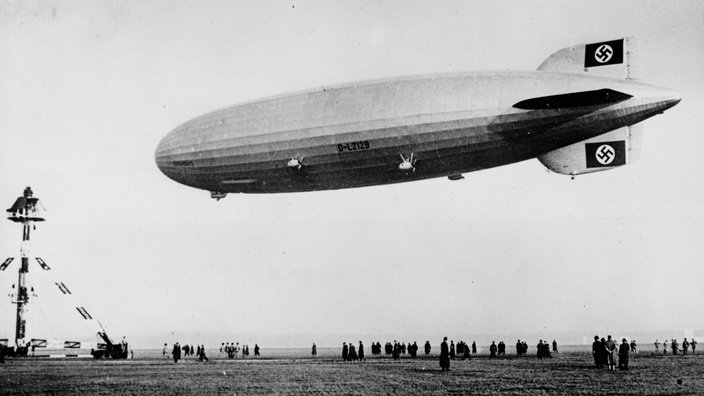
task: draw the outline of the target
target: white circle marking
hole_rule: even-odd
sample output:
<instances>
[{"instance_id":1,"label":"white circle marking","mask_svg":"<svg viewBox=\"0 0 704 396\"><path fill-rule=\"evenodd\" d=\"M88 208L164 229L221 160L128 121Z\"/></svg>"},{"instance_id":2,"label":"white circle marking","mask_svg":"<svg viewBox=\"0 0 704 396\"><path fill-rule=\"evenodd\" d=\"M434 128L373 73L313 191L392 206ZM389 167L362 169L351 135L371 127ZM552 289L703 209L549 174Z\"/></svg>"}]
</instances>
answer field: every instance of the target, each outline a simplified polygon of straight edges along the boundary
<instances>
[{"instance_id":1,"label":"white circle marking","mask_svg":"<svg viewBox=\"0 0 704 396\"><path fill-rule=\"evenodd\" d=\"M612 146L606 144L602 144L604 145L599 146L595 154L596 159L600 164L604 165L608 165L613 162L616 156L616 153Z\"/></svg>"},{"instance_id":2,"label":"white circle marking","mask_svg":"<svg viewBox=\"0 0 704 396\"><path fill-rule=\"evenodd\" d=\"M604 44L600 46L599 46L596 51L595 50L594 56L597 62L601 63L605 63L609 61L612 57L614 52L611 46Z\"/></svg>"}]
</instances>

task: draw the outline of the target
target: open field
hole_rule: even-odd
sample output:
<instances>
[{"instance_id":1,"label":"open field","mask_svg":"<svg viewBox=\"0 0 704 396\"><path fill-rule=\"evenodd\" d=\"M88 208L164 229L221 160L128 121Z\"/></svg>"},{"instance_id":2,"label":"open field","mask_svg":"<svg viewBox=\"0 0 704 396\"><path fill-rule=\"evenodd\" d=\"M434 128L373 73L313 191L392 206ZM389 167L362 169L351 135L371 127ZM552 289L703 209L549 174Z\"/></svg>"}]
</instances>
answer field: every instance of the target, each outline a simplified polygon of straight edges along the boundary
<instances>
[{"instance_id":1,"label":"open field","mask_svg":"<svg viewBox=\"0 0 704 396\"><path fill-rule=\"evenodd\" d=\"M365 362L344 363L331 357L308 358L276 357L223 360L213 358L205 364L190 358L175 364L171 361L150 357L121 361L82 359L10 359L0 366L0 395L30 394L89 394L93 395L136 394L229 394L464 394L486 395L551 394L580 395L617 394L704 395L704 355L672 356L641 354L632 358L631 370L610 372L593 367L590 353L559 353L554 358L540 360L533 356L518 358L511 355L493 359L481 356L465 361L453 361L451 372L440 372L436 358L405 358L397 362L385 357L369 359Z\"/></svg>"}]
</instances>

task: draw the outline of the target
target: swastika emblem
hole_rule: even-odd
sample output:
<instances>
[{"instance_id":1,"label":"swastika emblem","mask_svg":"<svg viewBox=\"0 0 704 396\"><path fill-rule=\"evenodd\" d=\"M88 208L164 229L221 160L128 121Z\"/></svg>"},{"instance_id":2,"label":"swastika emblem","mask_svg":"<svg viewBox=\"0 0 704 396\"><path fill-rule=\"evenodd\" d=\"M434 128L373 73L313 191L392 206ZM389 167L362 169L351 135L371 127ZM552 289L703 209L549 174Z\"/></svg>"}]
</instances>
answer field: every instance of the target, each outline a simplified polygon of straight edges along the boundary
<instances>
[{"instance_id":1,"label":"swastika emblem","mask_svg":"<svg viewBox=\"0 0 704 396\"><path fill-rule=\"evenodd\" d=\"M599 146L595 153L596 160L603 165L608 165L613 162L616 156L615 150L608 144L603 145Z\"/></svg>"},{"instance_id":2,"label":"swastika emblem","mask_svg":"<svg viewBox=\"0 0 704 396\"><path fill-rule=\"evenodd\" d=\"M605 63L609 61L612 57L614 52L611 46L604 44L600 46L599 46L596 51L595 50L594 56L597 62L601 63Z\"/></svg>"}]
</instances>

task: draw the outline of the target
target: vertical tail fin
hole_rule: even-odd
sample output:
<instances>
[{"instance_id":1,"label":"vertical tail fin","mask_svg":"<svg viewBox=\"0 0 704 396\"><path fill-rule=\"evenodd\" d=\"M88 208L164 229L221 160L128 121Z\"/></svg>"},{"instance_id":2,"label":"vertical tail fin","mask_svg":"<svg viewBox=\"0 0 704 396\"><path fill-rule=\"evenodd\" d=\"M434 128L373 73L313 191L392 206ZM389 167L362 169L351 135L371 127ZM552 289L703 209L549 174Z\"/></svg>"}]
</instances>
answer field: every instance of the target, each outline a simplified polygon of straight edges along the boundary
<instances>
[{"instance_id":1,"label":"vertical tail fin","mask_svg":"<svg viewBox=\"0 0 704 396\"><path fill-rule=\"evenodd\" d=\"M643 130L643 124L639 123L626 127L620 128L602 135L555 150L538 157L539 161L550 170L557 173L574 176L589 173L610 170L620 166L629 164L639 159Z\"/></svg>"},{"instance_id":2,"label":"vertical tail fin","mask_svg":"<svg viewBox=\"0 0 704 396\"><path fill-rule=\"evenodd\" d=\"M564 48L552 54L538 67L538 71L568 73L587 73L599 76L623 79L635 79L639 78L637 67L637 46L635 37L627 37L619 39L595 43L583 44Z\"/></svg>"}]
</instances>

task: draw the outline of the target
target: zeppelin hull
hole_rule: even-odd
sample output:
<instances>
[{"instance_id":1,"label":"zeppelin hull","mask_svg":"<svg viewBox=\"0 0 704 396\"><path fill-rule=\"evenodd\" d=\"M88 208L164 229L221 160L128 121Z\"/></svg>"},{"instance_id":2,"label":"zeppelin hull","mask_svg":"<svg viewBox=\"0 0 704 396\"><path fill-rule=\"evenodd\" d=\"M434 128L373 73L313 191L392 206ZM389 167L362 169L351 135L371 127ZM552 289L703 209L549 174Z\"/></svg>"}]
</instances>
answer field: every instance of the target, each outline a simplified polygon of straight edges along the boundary
<instances>
[{"instance_id":1,"label":"zeppelin hull","mask_svg":"<svg viewBox=\"0 0 704 396\"><path fill-rule=\"evenodd\" d=\"M401 79L335 87L289 95L248 103L214 112L181 125L162 139L156 154L157 165L169 177L186 185L217 192L271 193L336 189L394 183L454 175L518 162L640 121L669 107L668 102L636 97L636 91L654 88L632 82L559 74L561 73L473 73ZM607 87L635 96L631 99L613 103L589 104L557 109L520 109L512 105L529 98L600 89Z\"/></svg>"}]
</instances>

